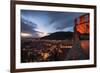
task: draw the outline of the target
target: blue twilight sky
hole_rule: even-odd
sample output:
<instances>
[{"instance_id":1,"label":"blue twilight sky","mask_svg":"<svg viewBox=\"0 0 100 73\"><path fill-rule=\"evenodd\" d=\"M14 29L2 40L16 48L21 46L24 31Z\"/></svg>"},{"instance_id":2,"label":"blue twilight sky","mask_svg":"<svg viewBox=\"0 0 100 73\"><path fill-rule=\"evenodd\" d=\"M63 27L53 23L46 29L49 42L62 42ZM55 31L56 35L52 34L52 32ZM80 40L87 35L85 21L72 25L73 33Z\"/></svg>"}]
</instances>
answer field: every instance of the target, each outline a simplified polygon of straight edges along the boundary
<instances>
[{"instance_id":1,"label":"blue twilight sky","mask_svg":"<svg viewBox=\"0 0 100 73\"><path fill-rule=\"evenodd\" d=\"M61 31L66 31L64 32L71 31L73 32L74 23L74 19L86 13L71 12L61 12L47 11L43 11L29 10L21 10L21 34L29 34L33 37L42 37L48 35L50 33Z\"/></svg>"}]
</instances>

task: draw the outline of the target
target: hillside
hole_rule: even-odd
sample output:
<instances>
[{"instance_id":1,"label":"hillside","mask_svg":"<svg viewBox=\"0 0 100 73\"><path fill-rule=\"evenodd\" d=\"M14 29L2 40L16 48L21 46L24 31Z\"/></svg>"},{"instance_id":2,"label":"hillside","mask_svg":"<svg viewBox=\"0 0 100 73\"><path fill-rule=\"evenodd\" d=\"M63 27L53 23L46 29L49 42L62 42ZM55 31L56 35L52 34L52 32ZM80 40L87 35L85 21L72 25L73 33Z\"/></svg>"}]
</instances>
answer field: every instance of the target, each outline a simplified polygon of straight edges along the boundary
<instances>
[{"instance_id":1,"label":"hillside","mask_svg":"<svg viewBox=\"0 0 100 73\"><path fill-rule=\"evenodd\" d=\"M43 39L56 40L60 40L71 39L73 38L73 32L53 32L55 33L51 33L50 35L40 38Z\"/></svg>"}]
</instances>

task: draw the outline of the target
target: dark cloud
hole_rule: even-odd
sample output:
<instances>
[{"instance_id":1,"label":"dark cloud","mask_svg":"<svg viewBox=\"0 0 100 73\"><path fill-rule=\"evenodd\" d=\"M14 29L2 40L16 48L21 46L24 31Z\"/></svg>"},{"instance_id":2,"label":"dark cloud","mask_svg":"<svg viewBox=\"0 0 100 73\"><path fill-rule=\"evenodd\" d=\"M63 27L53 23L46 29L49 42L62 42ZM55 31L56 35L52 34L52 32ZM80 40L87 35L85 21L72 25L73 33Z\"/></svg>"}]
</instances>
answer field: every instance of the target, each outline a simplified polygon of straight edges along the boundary
<instances>
[{"instance_id":1,"label":"dark cloud","mask_svg":"<svg viewBox=\"0 0 100 73\"><path fill-rule=\"evenodd\" d=\"M26 20L22 18L21 19L21 32L24 33L28 33L32 35L32 37L39 37L39 34L37 33L41 33L35 30L37 27L38 26L34 23L30 21Z\"/></svg>"},{"instance_id":2,"label":"dark cloud","mask_svg":"<svg viewBox=\"0 0 100 73\"><path fill-rule=\"evenodd\" d=\"M26 20L23 18L21 18L21 32L28 32L33 33L35 30L32 29L37 28L37 25L36 24L31 22L31 21Z\"/></svg>"}]
</instances>

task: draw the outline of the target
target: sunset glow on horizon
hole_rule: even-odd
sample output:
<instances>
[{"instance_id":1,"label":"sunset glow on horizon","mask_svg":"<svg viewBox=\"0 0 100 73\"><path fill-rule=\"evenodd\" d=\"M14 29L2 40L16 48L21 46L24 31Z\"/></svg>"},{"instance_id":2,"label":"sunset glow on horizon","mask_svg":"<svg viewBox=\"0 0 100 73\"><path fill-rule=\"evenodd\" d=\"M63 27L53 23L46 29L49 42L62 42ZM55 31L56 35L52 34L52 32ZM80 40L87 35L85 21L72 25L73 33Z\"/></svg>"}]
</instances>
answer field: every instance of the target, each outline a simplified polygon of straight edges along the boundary
<instances>
[{"instance_id":1,"label":"sunset glow on horizon","mask_svg":"<svg viewBox=\"0 0 100 73\"><path fill-rule=\"evenodd\" d=\"M31 37L32 35L28 33L21 33L21 36L24 37Z\"/></svg>"}]
</instances>

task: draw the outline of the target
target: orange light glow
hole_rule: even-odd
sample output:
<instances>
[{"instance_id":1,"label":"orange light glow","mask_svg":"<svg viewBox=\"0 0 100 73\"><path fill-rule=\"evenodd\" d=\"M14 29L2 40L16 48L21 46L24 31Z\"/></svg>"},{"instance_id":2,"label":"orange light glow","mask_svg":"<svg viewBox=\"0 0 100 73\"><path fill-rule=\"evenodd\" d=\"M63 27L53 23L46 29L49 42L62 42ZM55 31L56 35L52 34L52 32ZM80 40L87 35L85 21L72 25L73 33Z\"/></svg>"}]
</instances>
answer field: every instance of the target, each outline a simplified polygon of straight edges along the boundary
<instances>
[{"instance_id":1,"label":"orange light glow","mask_svg":"<svg viewBox=\"0 0 100 73\"><path fill-rule=\"evenodd\" d=\"M86 55L87 54L89 53L89 40L81 40L80 42L82 49Z\"/></svg>"},{"instance_id":2,"label":"orange light glow","mask_svg":"<svg viewBox=\"0 0 100 73\"><path fill-rule=\"evenodd\" d=\"M75 19L75 30L80 33L82 34L91 32L89 31L90 29L89 16L89 14L84 14L86 15L80 16L80 17Z\"/></svg>"},{"instance_id":3,"label":"orange light glow","mask_svg":"<svg viewBox=\"0 0 100 73\"><path fill-rule=\"evenodd\" d=\"M85 33L89 33L89 25L84 24L80 24L76 26L76 30L82 34Z\"/></svg>"}]
</instances>

